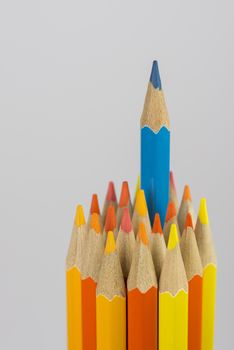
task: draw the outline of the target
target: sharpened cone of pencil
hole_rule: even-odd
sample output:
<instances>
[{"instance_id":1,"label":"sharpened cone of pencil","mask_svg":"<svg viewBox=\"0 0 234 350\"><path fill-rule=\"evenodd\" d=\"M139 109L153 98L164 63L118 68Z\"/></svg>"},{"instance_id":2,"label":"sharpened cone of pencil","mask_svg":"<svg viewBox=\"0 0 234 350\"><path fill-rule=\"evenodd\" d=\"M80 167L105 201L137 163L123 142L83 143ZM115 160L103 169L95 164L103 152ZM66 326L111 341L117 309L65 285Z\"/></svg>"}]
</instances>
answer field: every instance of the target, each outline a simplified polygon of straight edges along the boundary
<instances>
[{"instance_id":1,"label":"sharpened cone of pencil","mask_svg":"<svg viewBox=\"0 0 234 350\"><path fill-rule=\"evenodd\" d=\"M86 221L82 204L77 206L66 260L67 322L67 350L214 350L216 287L217 262L207 207L206 199L202 198L196 215L189 185L185 185L180 204L173 173L170 169L170 123L163 92L158 63L154 60L141 119L141 165L135 192L132 197L128 181L123 181L118 193L113 181L109 182L104 202L101 211L98 195L93 193Z\"/></svg>"}]
</instances>

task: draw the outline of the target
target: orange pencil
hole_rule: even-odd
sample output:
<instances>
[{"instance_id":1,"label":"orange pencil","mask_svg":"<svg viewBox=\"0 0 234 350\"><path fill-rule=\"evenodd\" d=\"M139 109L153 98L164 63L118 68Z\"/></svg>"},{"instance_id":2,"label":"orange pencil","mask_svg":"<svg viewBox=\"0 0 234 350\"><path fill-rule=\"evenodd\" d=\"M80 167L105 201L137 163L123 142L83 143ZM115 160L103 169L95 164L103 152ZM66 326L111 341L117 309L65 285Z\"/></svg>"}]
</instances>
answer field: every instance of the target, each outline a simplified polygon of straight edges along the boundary
<instances>
[{"instance_id":1,"label":"orange pencil","mask_svg":"<svg viewBox=\"0 0 234 350\"><path fill-rule=\"evenodd\" d=\"M164 260L166 252L166 246L164 238L161 224L160 217L158 213L156 213L155 216L152 230L151 249L152 256L156 273L157 279L159 280L161 272L162 267Z\"/></svg>"},{"instance_id":2,"label":"orange pencil","mask_svg":"<svg viewBox=\"0 0 234 350\"><path fill-rule=\"evenodd\" d=\"M113 205L110 205L107 210L105 222L103 234L104 234L104 241L106 240L107 234L110 231L112 231L114 235L115 239L116 240L118 233L117 226L117 222L116 218L115 209Z\"/></svg>"},{"instance_id":3,"label":"orange pencil","mask_svg":"<svg viewBox=\"0 0 234 350\"><path fill-rule=\"evenodd\" d=\"M157 311L158 287L152 258L149 246L149 242L144 224L140 222L138 233L138 239L133 257L132 263L127 283L128 295L128 350L157 350Z\"/></svg>"},{"instance_id":4,"label":"orange pencil","mask_svg":"<svg viewBox=\"0 0 234 350\"><path fill-rule=\"evenodd\" d=\"M107 193L106 194L105 200L102 212L102 219L103 223L105 223L106 215L108 208L111 204L115 209L116 211L117 207L117 200L115 188L114 184L111 180L108 185Z\"/></svg>"},{"instance_id":5,"label":"orange pencil","mask_svg":"<svg viewBox=\"0 0 234 350\"><path fill-rule=\"evenodd\" d=\"M98 197L98 195L97 194L93 194L92 196L90 209L89 212L88 222L88 226L89 228L90 224L91 217L93 213L98 213L96 214L101 215L99 204ZM101 221L102 219L100 215L100 217Z\"/></svg>"},{"instance_id":6,"label":"orange pencil","mask_svg":"<svg viewBox=\"0 0 234 350\"><path fill-rule=\"evenodd\" d=\"M86 246L86 250L84 262L83 266L82 283L82 318L83 350L96 350L96 289L100 267L104 250L104 244L102 232L100 222L100 217L96 212L91 215L89 235L89 240Z\"/></svg>"},{"instance_id":7,"label":"orange pencil","mask_svg":"<svg viewBox=\"0 0 234 350\"><path fill-rule=\"evenodd\" d=\"M188 293L188 350L201 350L202 320L202 278L203 270L195 235L193 229L192 215L189 212L186 219L185 228L183 232L180 244L181 250L188 281L189 292Z\"/></svg>"},{"instance_id":8,"label":"orange pencil","mask_svg":"<svg viewBox=\"0 0 234 350\"><path fill-rule=\"evenodd\" d=\"M122 183L120 198L117 210L117 224L118 228L119 228L121 221L124 208L128 208L130 213L130 216L132 216L132 206L131 201L129 188L127 180Z\"/></svg>"},{"instance_id":9,"label":"orange pencil","mask_svg":"<svg viewBox=\"0 0 234 350\"><path fill-rule=\"evenodd\" d=\"M148 238L150 239L151 230L151 226L149 216L148 211L144 190L140 189L137 193L135 205L132 220L132 222L135 235L136 236L138 231L139 223L142 222L144 223L146 230Z\"/></svg>"},{"instance_id":10,"label":"orange pencil","mask_svg":"<svg viewBox=\"0 0 234 350\"><path fill-rule=\"evenodd\" d=\"M174 202L170 201L168 205L165 222L164 225L163 229L164 235L165 240L166 244L167 245L169 237L171 225L174 224L176 224L178 234L180 232L179 229L177 219L177 214Z\"/></svg>"},{"instance_id":11,"label":"orange pencil","mask_svg":"<svg viewBox=\"0 0 234 350\"><path fill-rule=\"evenodd\" d=\"M170 171L170 186L169 197L169 201L170 201L174 202L176 210L176 212L178 212L179 206L178 198L175 184L174 175L172 171Z\"/></svg>"},{"instance_id":12,"label":"orange pencil","mask_svg":"<svg viewBox=\"0 0 234 350\"><path fill-rule=\"evenodd\" d=\"M186 220L187 213L189 212L191 215L193 226L193 228L196 222L194 209L193 207L191 194L190 189L188 185L185 185L182 199L180 207L178 213L178 223L180 230L181 234L183 232Z\"/></svg>"}]
</instances>

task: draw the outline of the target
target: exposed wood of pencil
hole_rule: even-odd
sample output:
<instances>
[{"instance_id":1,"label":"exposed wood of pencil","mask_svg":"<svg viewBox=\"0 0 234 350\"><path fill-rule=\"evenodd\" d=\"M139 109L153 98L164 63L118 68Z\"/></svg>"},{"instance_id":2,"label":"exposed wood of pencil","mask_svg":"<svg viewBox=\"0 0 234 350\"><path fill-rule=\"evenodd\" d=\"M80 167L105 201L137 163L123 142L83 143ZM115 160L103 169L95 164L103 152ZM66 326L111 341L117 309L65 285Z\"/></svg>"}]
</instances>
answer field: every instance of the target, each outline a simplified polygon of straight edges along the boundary
<instances>
[{"instance_id":1,"label":"exposed wood of pencil","mask_svg":"<svg viewBox=\"0 0 234 350\"><path fill-rule=\"evenodd\" d=\"M179 240L177 232L176 225L172 223L167 250L160 278L159 287L159 350L187 350L187 345L188 337L187 339L188 327L188 287L186 274L183 262L179 245Z\"/></svg>"},{"instance_id":2,"label":"exposed wood of pencil","mask_svg":"<svg viewBox=\"0 0 234 350\"><path fill-rule=\"evenodd\" d=\"M214 339L215 317L216 291L216 282L217 264L215 251L209 221L205 198L202 198L200 204L199 212L196 225L195 232L196 237L199 251L201 258L203 269L203 285L202 308L202 349L209 350L214 350Z\"/></svg>"},{"instance_id":3,"label":"exposed wood of pencil","mask_svg":"<svg viewBox=\"0 0 234 350\"><path fill-rule=\"evenodd\" d=\"M172 171L170 171L170 186L169 197L169 201L170 201L174 202L176 210L177 214L178 213L179 205L177 193L175 184L174 175Z\"/></svg>"},{"instance_id":4,"label":"exposed wood of pencil","mask_svg":"<svg viewBox=\"0 0 234 350\"><path fill-rule=\"evenodd\" d=\"M175 224L177 228L178 235L180 236L179 226L178 225L176 209L174 203L175 202L170 201L168 204L167 212L165 221L163 229L164 236L166 244L167 246L169 237L171 226L173 224Z\"/></svg>"},{"instance_id":5,"label":"exposed wood of pencil","mask_svg":"<svg viewBox=\"0 0 234 350\"><path fill-rule=\"evenodd\" d=\"M83 350L96 350L96 287L104 249L104 244L100 221L100 216L96 212L91 215L89 235L89 240L86 245L85 250L85 254L82 277L82 323L83 345Z\"/></svg>"},{"instance_id":6,"label":"exposed wood of pencil","mask_svg":"<svg viewBox=\"0 0 234 350\"><path fill-rule=\"evenodd\" d=\"M178 213L178 223L181 234L183 232L186 220L186 217L188 212L191 214L193 226L195 226L196 219L195 218L195 214L193 206L191 194L190 189L188 185L185 185L182 199Z\"/></svg>"},{"instance_id":7,"label":"exposed wood of pencil","mask_svg":"<svg viewBox=\"0 0 234 350\"><path fill-rule=\"evenodd\" d=\"M137 195L134 209L133 213L132 222L135 235L136 236L138 231L138 227L140 222L143 222L145 226L147 234L147 235L150 239L151 230L151 226L149 217L148 210L145 197L144 191L141 189L139 189Z\"/></svg>"},{"instance_id":8,"label":"exposed wood of pencil","mask_svg":"<svg viewBox=\"0 0 234 350\"><path fill-rule=\"evenodd\" d=\"M145 349L150 350L157 350L157 310L158 288L153 262L149 246L149 241L146 232L144 224L140 222L138 235L139 239L136 246L128 279L127 288L128 286L128 350L141 350Z\"/></svg>"},{"instance_id":9,"label":"exposed wood of pencil","mask_svg":"<svg viewBox=\"0 0 234 350\"><path fill-rule=\"evenodd\" d=\"M155 269L157 278L159 280L166 252L166 246L161 225L160 217L158 213L156 213L152 230L151 247L151 251Z\"/></svg>"},{"instance_id":10,"label":"exposed wood of pencil","mask_svg":"<svg viewBox=\"0 0 234 350\"><path fill-rule=\"evenodd\" d=\"M188 281L189 291L188 316L188 350L201 350L202 320L202 279L203 269L193 228L192 215L188 213L185 225L180 244L183 259Z\"/></svg>"},{"instance_id":11,"label":"exposed wood of pencil","mask_svg":"<svg viewBox=\"0 0 234 350\"><path fill-rule=\"evenodd\" d=\"M81 277L80 270L77 269L76 265L77 257L81 252L81 242L86 231L86 225L82 206L77 206L76 215L71 239L66 261L66 278L67 300L67 317L68 339L68 350L82 350L82 312L81 289Z\"/></svg>"},{"instance_id":12,"label":"exposed wood of pencil","mask_svg":"<svg viewBox=\"0 0 234 350\"><path fill-rule=\"evenodd\" d=\"M96 308L97 350L126 350L126 301L125 286L119 258L116 249L113 232L110 231L108 234L105 251L100 270L96 294Z\"/></svg>"}]
</instances>

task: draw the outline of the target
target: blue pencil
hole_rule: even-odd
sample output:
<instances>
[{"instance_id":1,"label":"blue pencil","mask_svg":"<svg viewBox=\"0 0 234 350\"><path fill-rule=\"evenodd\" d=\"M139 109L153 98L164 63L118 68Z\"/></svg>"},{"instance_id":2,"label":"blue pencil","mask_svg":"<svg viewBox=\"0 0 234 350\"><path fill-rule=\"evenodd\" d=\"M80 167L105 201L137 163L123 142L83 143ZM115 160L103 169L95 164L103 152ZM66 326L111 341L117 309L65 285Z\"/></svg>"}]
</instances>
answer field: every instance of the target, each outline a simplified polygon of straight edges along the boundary
<instances>
[{"instance_id":1,"label":"blue pencil","mask_svg":"<svg viewBox=\"0 0 234 350\"><path fill-rule=\"evenodd\" d=\"M151 223L153 223L154 217L156 212L159 213L162 224L164 223L169 197L170 157L170 124L161 84L157 61L154 61L153 64L149 83L144 105L143 112L141 118L141 187L145 192Z\"/></svg>"}]
</instances>

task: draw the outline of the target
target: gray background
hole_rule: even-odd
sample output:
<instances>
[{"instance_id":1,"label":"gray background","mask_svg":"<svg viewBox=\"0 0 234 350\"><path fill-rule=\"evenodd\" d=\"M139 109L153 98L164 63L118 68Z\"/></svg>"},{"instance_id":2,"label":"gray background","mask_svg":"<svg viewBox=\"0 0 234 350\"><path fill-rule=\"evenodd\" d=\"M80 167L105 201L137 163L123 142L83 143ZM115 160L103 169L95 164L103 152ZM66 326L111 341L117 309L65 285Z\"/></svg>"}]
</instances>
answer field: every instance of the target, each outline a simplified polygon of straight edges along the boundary
<instances>
[{"instance_id":1,"label":"gray background","mask_svg":"<svg viewBox=\"0 0 234 350\"><path fill-rule=\"evenodd\" d=\"M1 163L0 180L0 277L0 349L8 350L17 348L39 350L66 349L65 278L64 265L76 204L83 203L87 214L91 193L98 191L102 203L108 179L114 179L119 192L121 180L129 180L133 192L139 168L139 123L152 61L158 59L172 127L171 162L180 196L185 182L190 184L196 210L201 196L206 196L219 262L216 349L233 350L233 258L232 247L234 234L231 225L233 217L233 120L234 100L233 95L234 61L233 38L233 1L149 1L96 1L12 0L0 2L0 157Z\"/></svg>"}]
</instances>

